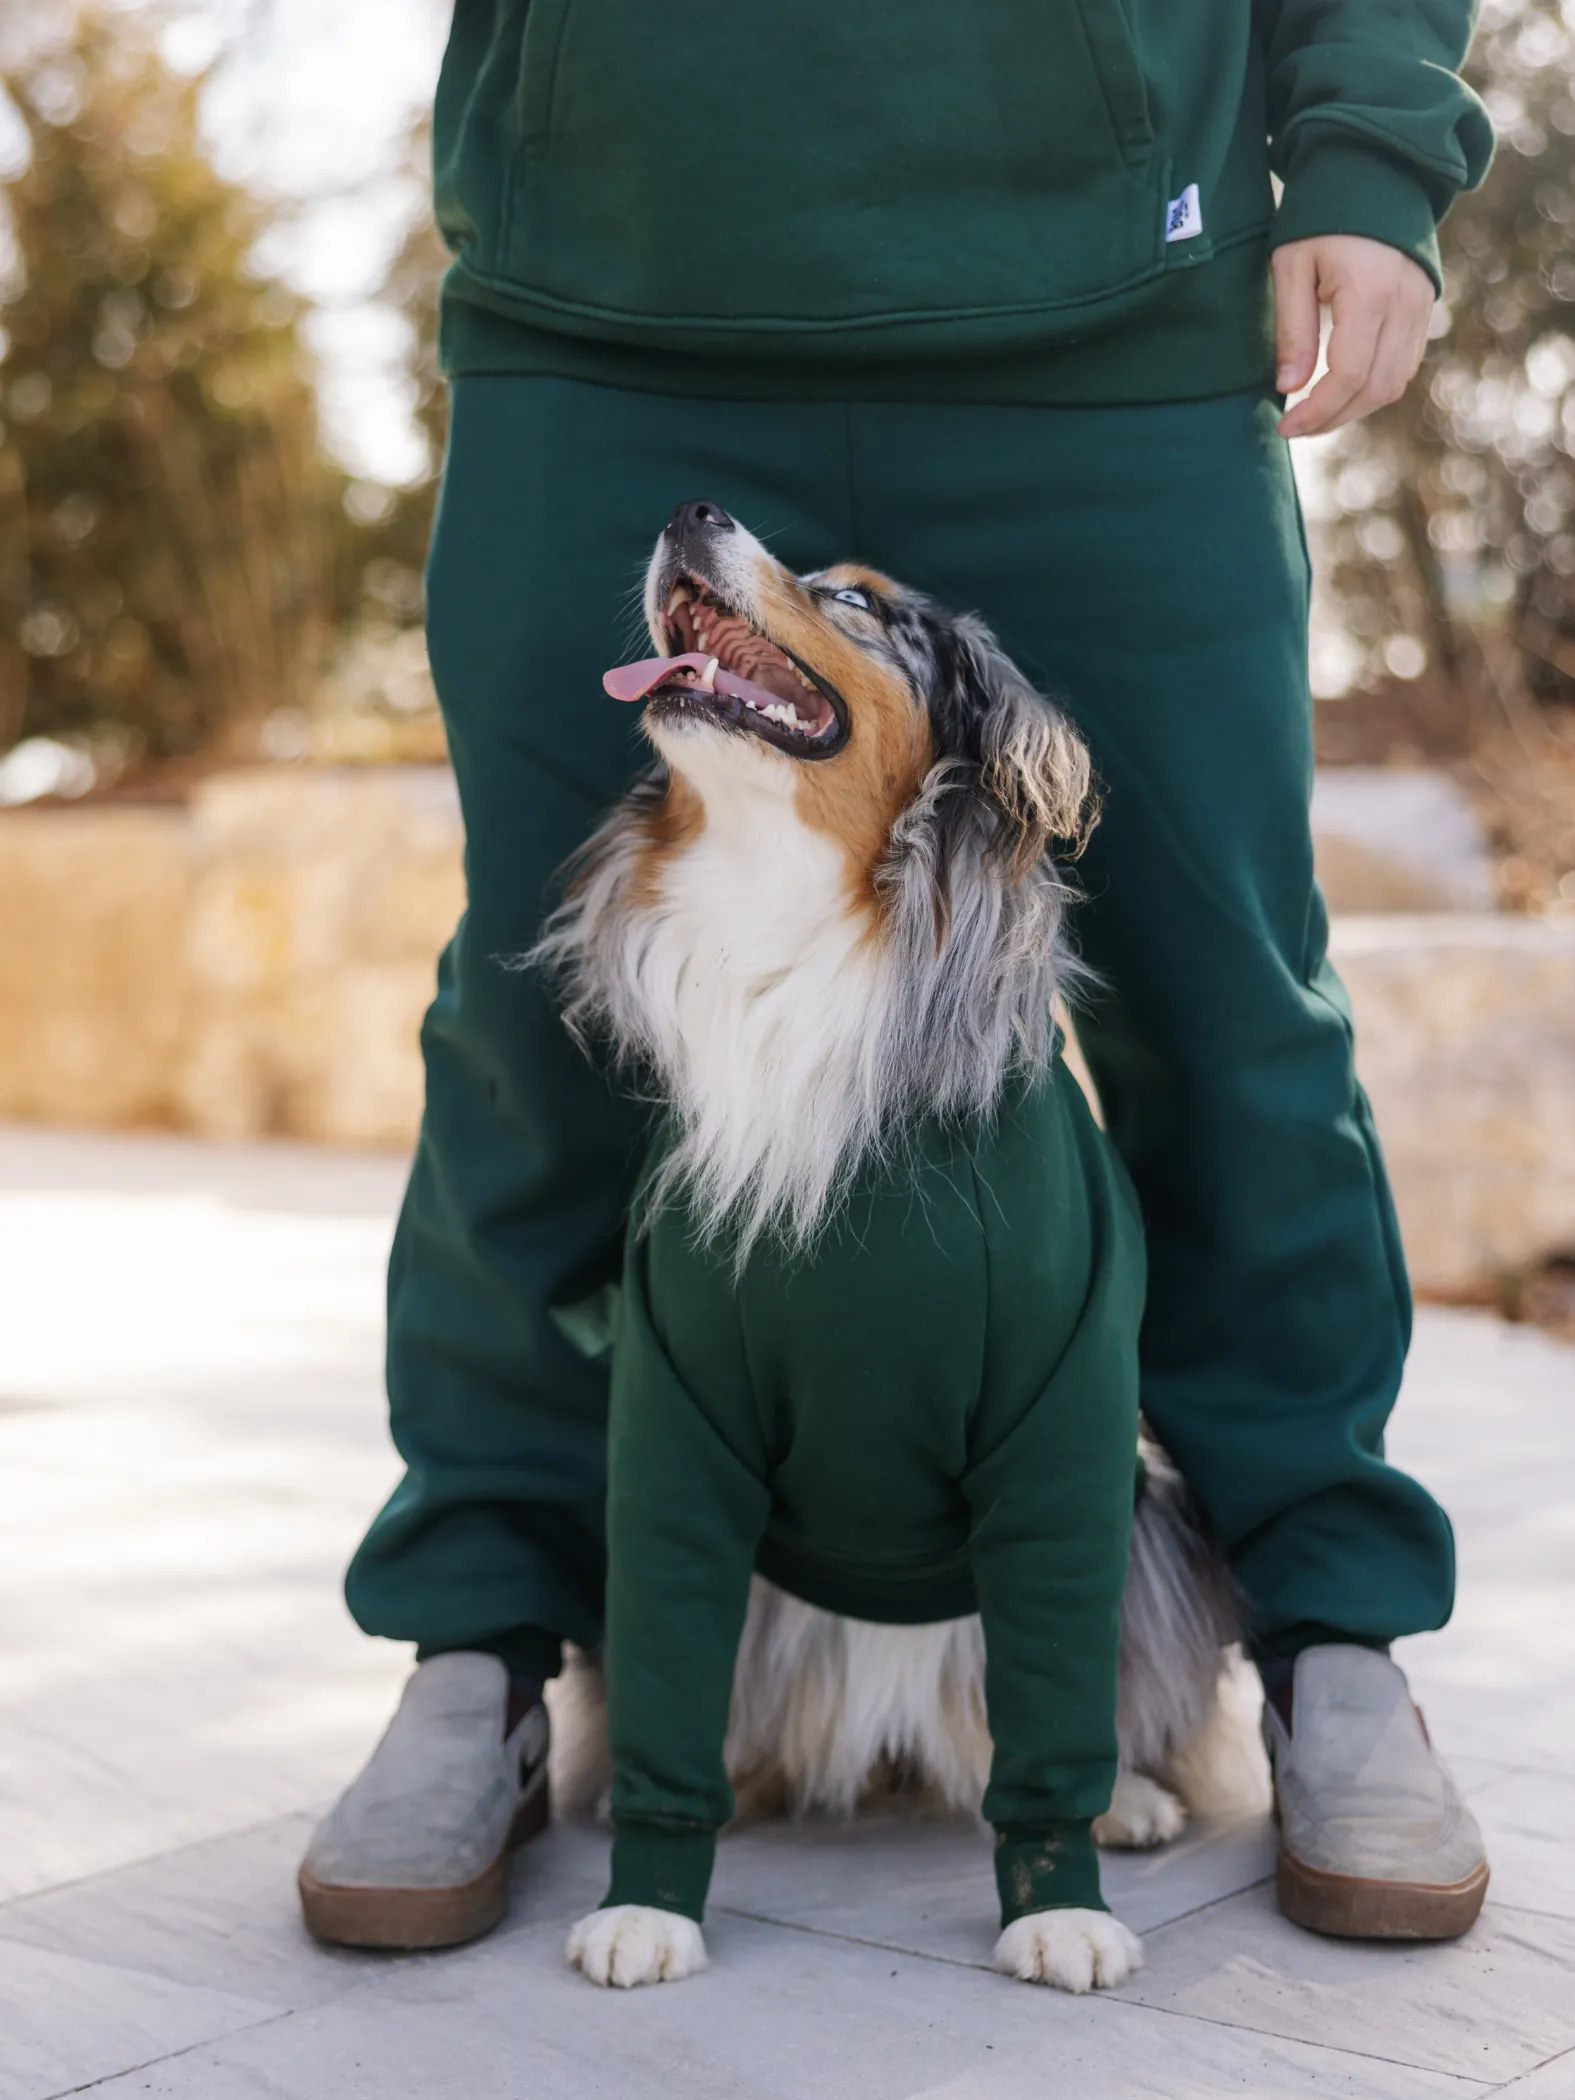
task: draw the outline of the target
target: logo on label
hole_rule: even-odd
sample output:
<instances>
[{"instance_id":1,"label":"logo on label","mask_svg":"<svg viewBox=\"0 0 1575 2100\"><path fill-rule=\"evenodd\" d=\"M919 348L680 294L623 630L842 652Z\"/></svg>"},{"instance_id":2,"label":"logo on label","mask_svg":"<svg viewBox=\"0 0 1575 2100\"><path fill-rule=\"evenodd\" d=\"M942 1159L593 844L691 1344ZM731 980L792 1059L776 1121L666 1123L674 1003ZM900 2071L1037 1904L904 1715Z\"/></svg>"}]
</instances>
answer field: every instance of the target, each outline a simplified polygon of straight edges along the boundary
<instances>
[{"instance_id":1,"label":"logo on label","mask_svg":"<svg viewBox=\"0 0 1575 2100\"><path fill-rule=\"evenodd\" d=\"M1167 205L1165 238L1167 243L1196 237L1202 233L1203 227L1198 184L1192 183L1174 200Z\"/></svg>"}]
</instances>

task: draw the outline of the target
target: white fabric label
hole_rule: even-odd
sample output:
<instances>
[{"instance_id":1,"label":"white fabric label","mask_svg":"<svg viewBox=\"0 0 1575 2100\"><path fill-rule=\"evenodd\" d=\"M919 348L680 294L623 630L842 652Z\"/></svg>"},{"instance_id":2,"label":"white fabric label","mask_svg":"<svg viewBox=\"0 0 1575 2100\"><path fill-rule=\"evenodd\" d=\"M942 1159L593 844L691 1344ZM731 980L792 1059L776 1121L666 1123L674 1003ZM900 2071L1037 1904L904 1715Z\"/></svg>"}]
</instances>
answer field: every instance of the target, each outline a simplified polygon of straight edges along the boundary
<instances>
[{"instance_id":1,"label":"white fabric label","mask_svg":"<svg viewBox=\"0 0 1575 2100\"><path fill-rule=\"evenodd\" d=\"M1166 243L1196 237L1202 233L1203 225L1197 182L1187 186L1179 197L1167 204Z\"/></svg>"}]
</instances>

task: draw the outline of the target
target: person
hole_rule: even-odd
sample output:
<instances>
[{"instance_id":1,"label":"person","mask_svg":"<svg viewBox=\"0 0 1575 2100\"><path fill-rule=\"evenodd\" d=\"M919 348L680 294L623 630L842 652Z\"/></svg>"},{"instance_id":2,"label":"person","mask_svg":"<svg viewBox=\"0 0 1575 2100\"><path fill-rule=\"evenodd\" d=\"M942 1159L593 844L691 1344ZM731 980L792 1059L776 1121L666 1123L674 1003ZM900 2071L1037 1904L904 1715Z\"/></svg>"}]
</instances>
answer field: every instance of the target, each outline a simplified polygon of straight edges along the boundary
<instances>
[{"instance_id":1,"label":"person","mask_svg":"<svg viewBox=\"0 0 1575 2100\"><path fill-rule=\"evenodd\" d=\"M1306 552L1285 441L1334 429L1399 396L1418 368L1440 284L1435 222L1490 159L1489 120L1459 76L1474 0L1212 0L1182 9L1151 0L804 0L790 9L703 5L683 19L623 0L458 1L435 103L436 215L452 253L440 328L454 411L429 566L429 647L466 822L468 899L423 1029L427 1106L388 1274L391 1432L408 1469L352 1561L346 1595L363 1630L417 1645L418 1666L384 1742L314 1835L301 1876L308 1921L324 1939L442 1945L500 1914L506 1846L540 1816L544 1680L601 1634L608 1307L646 1111L581 1059L537 977L504 966L530 945L559 868L646 756L599 675L624 654L632 586L675 501L704 496L754 527L796 571L854 555L987 620L1028 675L1064 701L1094 753L1105 809L1082 868L1081 948L1104 986L1077 1023L1108 1125L1141 1198L1152 1277L1142 1340L1142 1405L1228 1553L1249 1614L1282 1829L1281 1902L1321 1930L1445 1937L1470 1924L1487 1878L1480 1835L1423 1730L1388 1644L1446 1622L1454 1579L1448 1519L1382 1452L1410 1331L1403 1253L1312 871ZM1322 307L1332 316L1326 374L1286 413L1316 369Z\"/></svg>"}]
</instances>

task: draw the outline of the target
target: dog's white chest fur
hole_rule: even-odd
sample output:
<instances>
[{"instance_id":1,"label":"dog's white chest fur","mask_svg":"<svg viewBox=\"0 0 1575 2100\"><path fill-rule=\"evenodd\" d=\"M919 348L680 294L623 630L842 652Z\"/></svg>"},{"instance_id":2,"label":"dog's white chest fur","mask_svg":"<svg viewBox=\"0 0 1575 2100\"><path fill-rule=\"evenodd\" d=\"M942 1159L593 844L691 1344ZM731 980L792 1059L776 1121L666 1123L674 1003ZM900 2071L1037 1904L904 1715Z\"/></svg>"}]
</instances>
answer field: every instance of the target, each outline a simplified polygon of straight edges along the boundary
<instances>
[{"instance_id":1,"label":"dog's white chest fur","mask_svg":"<svg viewBox=\"0 0 1575 2100\"><path fill-rule=\"evenodd\" d=\"M863 917L851 908L845 857L833 841L803 824L795 808L793 774L770 754L761 754L752 793L739 795L739 753L730 753L726 778L708 795L704 754L685 751L686 771L706 804L704 831L662 869L660 904L639 914L634 976L652 1053L683 1130L678 1157L703 1215L721 1216L743 1199L746 1216L764 1216L784 1204L789 1215L816 1215L867 1104L871 1008L878 996L879 959Z\"/></svg>"}]
</instances>

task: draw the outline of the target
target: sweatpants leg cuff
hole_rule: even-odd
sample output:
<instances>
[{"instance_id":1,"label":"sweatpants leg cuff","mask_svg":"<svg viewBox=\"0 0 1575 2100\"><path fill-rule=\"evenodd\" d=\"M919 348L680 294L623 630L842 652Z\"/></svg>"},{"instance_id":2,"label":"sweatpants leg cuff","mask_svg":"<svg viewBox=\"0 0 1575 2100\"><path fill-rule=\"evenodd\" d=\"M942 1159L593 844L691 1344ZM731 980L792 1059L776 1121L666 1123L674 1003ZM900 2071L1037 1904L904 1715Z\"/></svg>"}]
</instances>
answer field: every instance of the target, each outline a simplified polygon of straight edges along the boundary
<instances>
[{"instance_id":1,"label":"sweatpants leg cuff","mask_svg":"<svg viewBox=\"0 0 1575 2100\"><path fill-rule=\"evenodd\" d=\"M1291 1663L1306 1648L1324 1645L1356 1645L1387 1654L1391 1643L1384 1637L1347 1631L1315 1622L1301 1622L1271 1633L1253 1634L1248 1644L1250 1658L1261 1674L1265 1667L1281 1662Z\"/></svg>"},{"instance_id":2,"label":"sweatpants leg cuff","mask_svg":"<svg viewBox=\"0 0 1575 2100\"><path fill-rule=\"evenodd\" d=\"M511 1677L542 1683L558 1674L562 1666L562 1642L560 1637L536 1626L525 1625L497 1633L466 1639L423 1644L417 1650L417 1662L423 1662L438 1654L462 1651L489 1654L503 1662Z\"/></svg>"}]
</instances>

